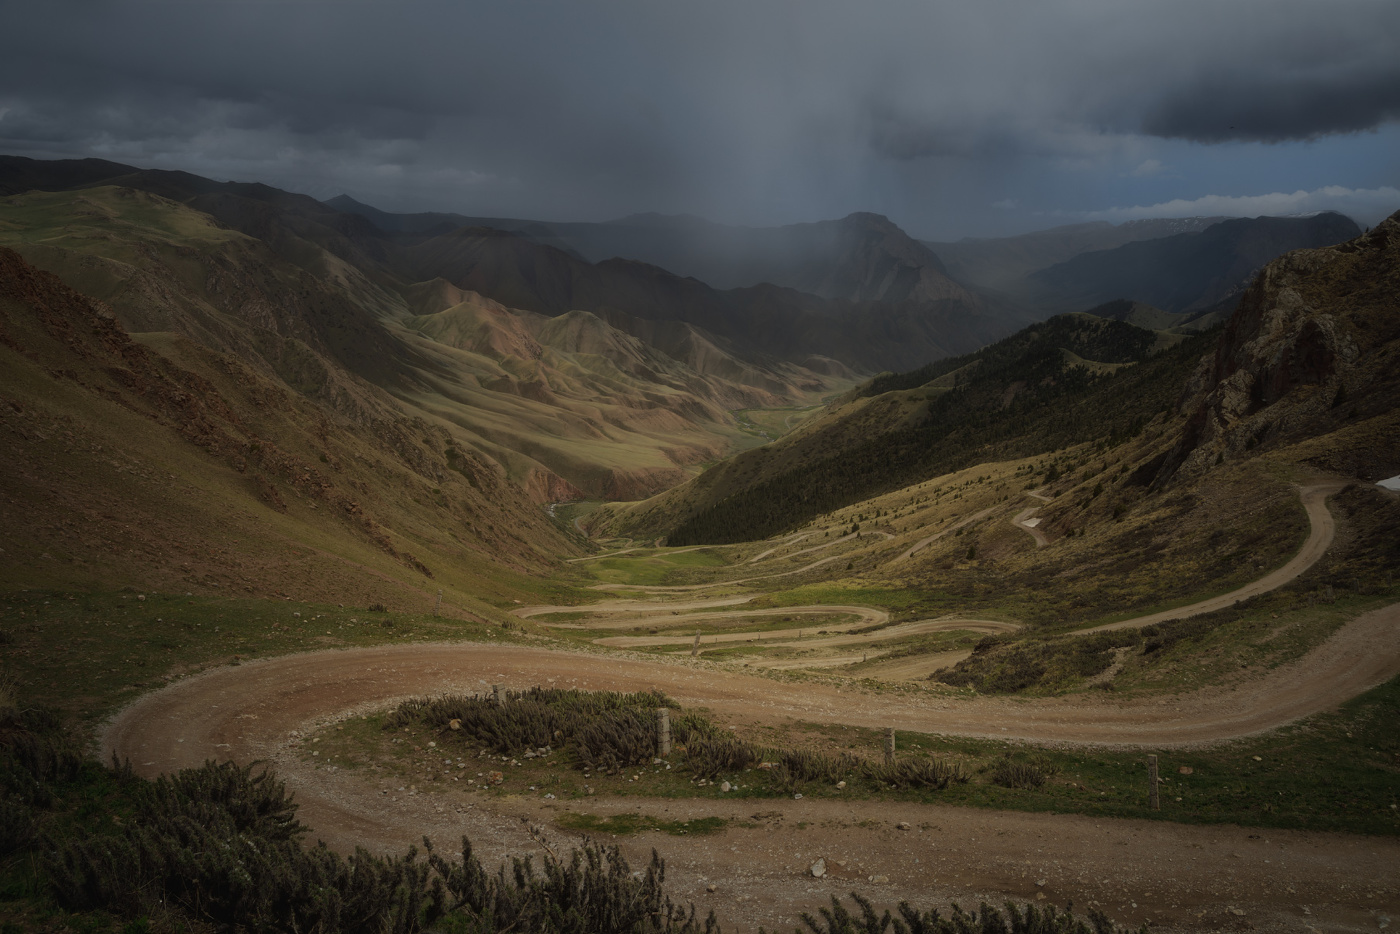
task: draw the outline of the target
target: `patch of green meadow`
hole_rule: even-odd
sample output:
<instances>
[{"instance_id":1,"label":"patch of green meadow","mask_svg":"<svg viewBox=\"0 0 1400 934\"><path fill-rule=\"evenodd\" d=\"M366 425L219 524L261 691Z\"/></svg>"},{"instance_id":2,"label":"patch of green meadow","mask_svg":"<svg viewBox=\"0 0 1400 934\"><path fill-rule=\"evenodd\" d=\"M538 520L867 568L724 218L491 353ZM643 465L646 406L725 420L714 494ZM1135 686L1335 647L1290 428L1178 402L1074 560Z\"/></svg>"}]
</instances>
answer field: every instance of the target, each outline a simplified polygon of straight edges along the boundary
<instances>
[{"instance_id":1,"label":"patch of green meadow","mask_svg":"<svg viewBox=\"0 0 1400 934\"><path fill-rule=\"evenodd\" d=\"M519 637L520 631L481 621L282 600L221 598L137 591L93 592L28 590L0 594L0 655L4 670L29 700L79 716L84 722L93 723L140 694L212 666L240 664L253 659L308 650L421 641L465 640L500 641Z\"/></svg>"}]
</instances>

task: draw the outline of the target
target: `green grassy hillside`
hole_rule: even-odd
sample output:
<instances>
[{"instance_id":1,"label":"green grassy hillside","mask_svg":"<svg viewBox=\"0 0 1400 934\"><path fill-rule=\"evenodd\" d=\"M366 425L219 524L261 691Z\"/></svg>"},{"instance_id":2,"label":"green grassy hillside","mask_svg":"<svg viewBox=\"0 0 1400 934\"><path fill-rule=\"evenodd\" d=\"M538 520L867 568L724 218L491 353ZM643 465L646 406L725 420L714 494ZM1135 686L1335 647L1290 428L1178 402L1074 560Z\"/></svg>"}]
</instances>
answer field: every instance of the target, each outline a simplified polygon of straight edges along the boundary
<instances>
[{"instance_id":1,"label":"green grassy hillside","mask_svg":"<svg viewBox=\"0 0 1400 934\"><path fill-rule=\"evenodd\" d=\"M73 192L30 192L0 199L0 241L80 291L108 303L129 333L179 335L196 345L234 356L265 377L359 425L409 412L452 432L462 446L495 461L537 501L593 497L636 498L676 485L699 463L715 460L748 442L731 410L813 405L825 394L850 383L840 367L820 373L789 364L750 364L695 338L689 364L584 312L553 319L509 309L443 282L397 283L372 265L362 269L308 239L270 243L228 227L196 209L147 191L102 186Z\"/></svg>"},{"instance_id":2,"label":"green grassy hillside","mask_svg":"<svg viewBox=\"0 0 1400 934\"><path fill-rule=\"evenodd\" d=\"M978 462L1029 456L1088 441L1114 443L1135 435L1151 417L1172 405L1199 358L1210 350L1216 335L1182 338L1084 315L1064 315L1028 329L973 355L940 362L910 374L878 377L843 409L808 425L785 441L739 455L675 491L634 507L614 509L608 519L613 530L669 535L670 544L719 543L763 538L799 525L820 514Z\"/></svg>"}]
</instances>

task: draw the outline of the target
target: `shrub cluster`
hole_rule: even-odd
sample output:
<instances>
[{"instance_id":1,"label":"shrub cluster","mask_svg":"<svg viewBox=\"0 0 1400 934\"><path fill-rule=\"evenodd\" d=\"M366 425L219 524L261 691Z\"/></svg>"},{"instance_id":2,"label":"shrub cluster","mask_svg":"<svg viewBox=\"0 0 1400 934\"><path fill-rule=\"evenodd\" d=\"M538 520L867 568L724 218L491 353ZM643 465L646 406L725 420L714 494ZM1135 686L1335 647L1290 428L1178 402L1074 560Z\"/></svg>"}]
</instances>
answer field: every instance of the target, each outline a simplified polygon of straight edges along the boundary
<instances>
[{"instance_id":1,"label":"shrub cluster","mask_svg":"<svg viewBox=\"0 0 1400 934\"><path fill-rule=\"evenodd\" d=\"M795 749L780 752L774 772L777 779L784 787L793 788L808 782L831 784L861 774L864 764L863 760L845 753L830 754L811 749Z\"/></svg>"},{"instance_id":2,"label":"shrub cluster","mask_svg":"<svg viewBox=\"0 0 1400 934\"><path fill-rule=\"evenodd\" d=\"M105 909L126 917L183 917L226 930L414 932L441 915L441 898L429 883L429 869L411 853L401 858L377 858L362 850L346 860L323 845L305 850L299 838L305 833L283 785L268 773L212 762L146 783L124 769L120 779L137 806L134 820L111 832L78 831L46 853L46 867L57 901L71 909Z\"/></svg>"},{"instance_id":3,"label":"shrub cluster","mask_svg":"<svg viewBox=\"0 0 1400 934\"><path fill-rule=\"evenodd\" d=\"M451 917L453 929L471 934L523 931L547 934L718 934L713 915L699 923L693 907L678 907L664 894L664 864L654 852L647 871L634 873L618 850L586 842L562 861L547 849L538 871L529 857L491 875L482 867L464 836L460 860L443 859L425 837L426 861L412 849L404 857L378 858L361 849L346 859L322 845L306 850L299 841L305 830L282 783L266 772L212 762L146 783L124 770L119 777L136 802L137 818L114 833L84 832L52 846L45 865L59 903L74 909L104 909L129 918L145 916L210 925L228 931L414 934Z\"/></svg>"},{"instance_id":4,"label":"shrub cluster","mask_svg":"<svg viewBox=\"0 0 1400 934\"><path fill-rule=\"evenodd\" d=\"M993 783L1012 789L1031 789L1040 787L1050 777L1058 772L1058 767L1050 763L1040 760L1027 762L1015 761L1007 755L990 768L990 777Z\"/></svg>"},{"instance_id":5,"label":"shrub cluster","mask_svg":"<svg viewBox=\"0 0 1400 934\"><path fill-rule=\"evenodd\" d=\"M466 921L458 929L473 934L495 934L499 932L536 932L550 934L720 934L713 912L703 922L697 921L694 907L682 908L664 894L665 865L654 850L647 870L633 873L617 847L602 847L588 840L563 861L546 848L541 870L537 872L531 858L513 858L509 873L503 865L494 876L486 873L472 853L469 841L463 837L461 861L450 862L438 857L429 844L429 864L435 871L448 898L439 904L449 913Z\"/></svg>"},{"instance_id":6,"label":"shrub cluster","mask_svg":"<svg viewBox=\"0 0 1400 934\"><path fill-rule=\"evenodd\" d=\"M867 776L878 783L903 789L916 787L939 789L945 788L951 783L966 783L969 779L959 765L934 759L901 759L892 764L869 762L864 766Z\"/></svg>"},{"instance_id":7,"label":"shrub cluster","mask_svg":"<svg viewBox=\"0 0 1400 934\"><path fill-rule=\"evenodd\" d=\"M0 857L32 844L40 831L39 810L53 805L52 784L73 780L83 766L84 758L81 746L63 727L55 713L42 708L23 708L14 701L12 689L2 686L3 700L0 704Z\"/></svg>"},{"instance_id":8,"label":"shrub cluster","mask_svg":"<svg viewBox=\"0 0 1400 934\"><path fill-rule=\"evenodd\" d=\"M767 751L729 736L696 740L686 747L686 764L700 777L712 779L722 773L734 773L772 759L771 770L775 783L790 791L808 783L833 784L842 781L864 780L883 786L941 789L953 782L967 782L969 777L956 765L933 759L901 759L892 764L862 758L845 753L829 753L807 748Z\"/></svg>"},{"instance_id":9,"label":"shrub cluster","mask_svg":"<svg viewBox=\"0 0 1400 934\"><path fill-rule=\"evenodd\" d=\"M761 750L730 735L693 737L685 746L685 762L699 777L713 779L722 772L736 772L753 767L763 761Z\"/></svg>"},{"instance_id":10,"label":"shrub cluster","mask_svg":"<svg viewBox=\"0 0 1400 934\"><path fill-rule=\"evenodd\" d=\"M979 910L968 912L954 904L946 917L937 910L920 910L905 902L899 903L895 917L888 910L878 916L868 900L853 892L851 896L859 910L859 916L848 911L837 896L832 896L830 908L819 908L817 917L805 912L800 916L810 934L984 934L1129 934L1126 930L1116 928L1101 910L1091 909L1086 920L1075 918L1070 910L1060 912L1051 905L1042 910L1029 903L1019 909L1009 901L1001 911L982 902ZM1147 928L1144 924L1136 934L1145 934Z\"/></svg>"},{"instance_id":11,"label":"shrub cluster","mask_svg":"<svg viewBox=\"0 0 1400 934\"><path fill-rule=\"evenodd\" d=\"M526 750L559 745L569 749L578 768L610 771L648 762L656 753L656 708L676 706L674 701L661 692L593 692L535 687L521 692L506 692L500 705L489 695L454 695L405 701L386 720L385 729L398 729L415 722L478 742L497 755L516 755ZM690 717L683 728L688 736L701 728Z\"/></svg>"}]
</instances>

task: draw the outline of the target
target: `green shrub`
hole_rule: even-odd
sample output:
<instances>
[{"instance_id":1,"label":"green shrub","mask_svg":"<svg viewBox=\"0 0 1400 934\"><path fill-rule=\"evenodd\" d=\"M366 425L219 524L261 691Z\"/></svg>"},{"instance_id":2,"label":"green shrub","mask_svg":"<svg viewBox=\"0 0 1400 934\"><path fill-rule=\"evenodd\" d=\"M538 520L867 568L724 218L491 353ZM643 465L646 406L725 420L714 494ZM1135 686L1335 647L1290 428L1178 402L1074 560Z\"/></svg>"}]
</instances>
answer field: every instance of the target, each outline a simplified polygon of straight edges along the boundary
<instances>
[{"instance_id":1,"label":"green shrub","mask_svg":"<svg viewBox=\"0 0 1400 934\"><path fill-rule=\"evenodd\" d=\"M661 692L590 692L536 687L522 692L505 692L503 704L497 704L491 695L455 695L405 701L387 717L385 729L398 729L413 723L479 742L495 754L516 755L528 749L567 745L582 757L581 764L591 767L610 754L621 764L635 764L655 754L655 709L676 706L674 701ZM449 730L455 720L458 729Z\"/></svg>"},{"instance_id":2,"label":"green shrub","mask_svg":"<svg viewBox=\"0 0 1400 934\"><path fill-rule=\"evenodd\" d=\"M901 759L892 764L881 762L867 762L864 769L866 777L878 783L903 789L910 788L921 788L944 789L951 783L964 783L970 780L960 766L933 759Z\"/></svg>"},{"instance_id":3,"label":"green shrub","mask_svg":"<svg viewBox=\"0 0 1400 934\"><path fill-rule=\"evenodd\" d=\"M1041 909L1029 903L1019 909L1010 901L1000 910L983 903L978 911L966 912L954 903L946 917L937 910L920 910L903 901L897 906L898 917L887 911L877 916L868 900L853 892L851 897L861 911L858 916L848 912L837 896L831 897L831 908L818 908L818 916L802 913L802 920L810 934L900 934L1128 934L1125 930L1117 929L1102 911L1090 909L1087 921L1075 918L1069 909L1062 912L1051 906ZM1146 934L1146 925L1137 934Z\"/></svg>"},{"instance_id":4,"label":"green shrub","mask_svg":"<svg viewBox=\"0 0 1400 934\"><path fill-rule=\"evenodd\" d=\"M320 845L307 851L299 841L305 830L282 783L266 772L211 762L146 784L126 770L117 776L136 801L137 817L115 833L77 832L69 839L47 843L46 867L55 897L67 909L105 909L126 918L157 917L171 919L170 927L292 934L315 931L325 934L413 934L441 923L466 934L502 934L509 931L557 934L719 934L712 915L700 924L693 907L679 908L664 894L664 865L654 852L648 870L634 874L620 853L588 842L562 860L547 848L538 872L531 859L516 859L493 875L484 870L464 837L460 862L442 859L425 837L426 861L411 850L404 857L382 858L360 849L347 859Z\"/></svg>"},{"instance_id":5,"label":"green shrub","mask_svg":"<svg viewBox=\"0 0 1400 934\"><path fill-rule=\"evenodd\" d=\"M1004 757L991 768L990 777L995 784L1014 789L1028 789L1040 787L1051 776L1058 772L1058 767L1041 760L1026 762L1015 761L1008 757Z\"/></svg>"},{"instance_id":6,"label":"green shrub","mask_svg":"<svg viewBox=\"0 0 1400 934\"><path fill-rule=\"evenodd\" d=\"M576 765L583 768L607 772L619 770L623 767L646 764L655 756L657 750L656 719L650 711L622 710L595 716L573 731L568 747L574 756Z\"/></svg>"},{"instance_id":7,"label":"green shrub","mask_svg":"<svg viewBox=\"0 0 1400 934\"><path fill-rule=\"evenodd\" d=\"M46 866L57 901L69 909L105 909L129 918L174 910L193 920L228 930L286 931L414 932L437 918L428 904L428 870L411 852L403 858L378 858L360 849L348 860L321 845L306 851L299 840L305 829L295 818L295 806L272 774L226 763L208 763L147 784L126 777L138 805L136 818L113 834L79 831L47 853Z\"/></svg>"},{"instance_id":8,"label":"green shrub","mask_svg":"<svg viewBox=\"0 0 1400 934\"><path fill-rule=\"evenodd\" d=\"M700 739L712 739L728 732L700 713L684 711L672 715L671 721L672 738L677 744L684 745Z\"/></svg>"},{"instance_id":9,"label":"green shrub","mask_svg":"<svg viewBox=\"0 0 1400 934\"><path fill-rule=\"evenodd\" d=\"M0 709L0 797L8 795L25 805L47 807L52 801L51 784L74 779L84 764L84 752L78 739L64 726L53 712L43 708L24 708L13 702Z\"/></svg>"},{"instance_id":10,"label":"green shrub","mask_svg":"<svg viewBox=\"0 0 1400 934\"><path fill-rule=\"evenodd\" d=\"M429 845L429 864L442 882L441 909L465 920L469 934L494 934L514 931L550 934L720 934L712 912L703 923L697 922L693 905L687 910L675 905L664 893L665 866L654 850L646 871L633 873L619 850L586 841L564 861L547 848L539 872L531 858L513 858L509 873L503 865L494 876L485 872L472 852L470 843L464 836L460 862L449 862L437 856Z\"/></svg>"},{"instance_id":11,"label":"green shrub","mask_svg":"<svg viewBox=\"0 0 1400 934\"><path fill-rule=\"evenodd\" d=\"M791 789L807 782L831 784L862 774L866 764L860 759L845 753L829 754L810 749L785 750L779 755L777 768L773 771L781 786Z\"/></svg>"},{"instance_id":12,"label":"green shrub","mask_svg":"<svg viewBox=\"0 0 1400 934\"><path fill-rule=\"evenodd\" d=\"M756 747L725 733L705 738L692 739L685 747L685 762L699 777L711 779L722 773L731 773L755 766L762 761L762 752Z\"/></svg>"}]
</instances>

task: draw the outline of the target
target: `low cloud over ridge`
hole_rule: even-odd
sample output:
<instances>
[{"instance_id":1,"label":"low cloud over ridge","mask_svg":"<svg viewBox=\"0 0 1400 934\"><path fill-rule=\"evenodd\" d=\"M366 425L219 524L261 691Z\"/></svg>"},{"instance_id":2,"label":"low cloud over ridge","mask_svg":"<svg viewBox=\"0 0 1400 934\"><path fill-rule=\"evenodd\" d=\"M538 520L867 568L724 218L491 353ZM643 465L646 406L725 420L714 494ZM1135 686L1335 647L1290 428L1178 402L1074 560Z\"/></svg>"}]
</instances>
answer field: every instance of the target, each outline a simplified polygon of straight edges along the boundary
<instances>
[{"instance_id":1,"label":"low cloud over ridge","mask_svg":"<svg viewBox=\"0 0 1400 934\"><path fill-rule=\"evenodd\" d=\"M1246 196L1209 195L1193 199L1176 199L1151 205L1113 208L1084 214L1087 219L1119 222L1148 218L1168 217L1292 215L1332 210L1347 214L1360 223L1372 225L1400 209L1400 189L1389 187L1370 189L1352 189L1339 186L1328 186L1311 191L1279 192Z\"/></svg>"}]
</instances>

